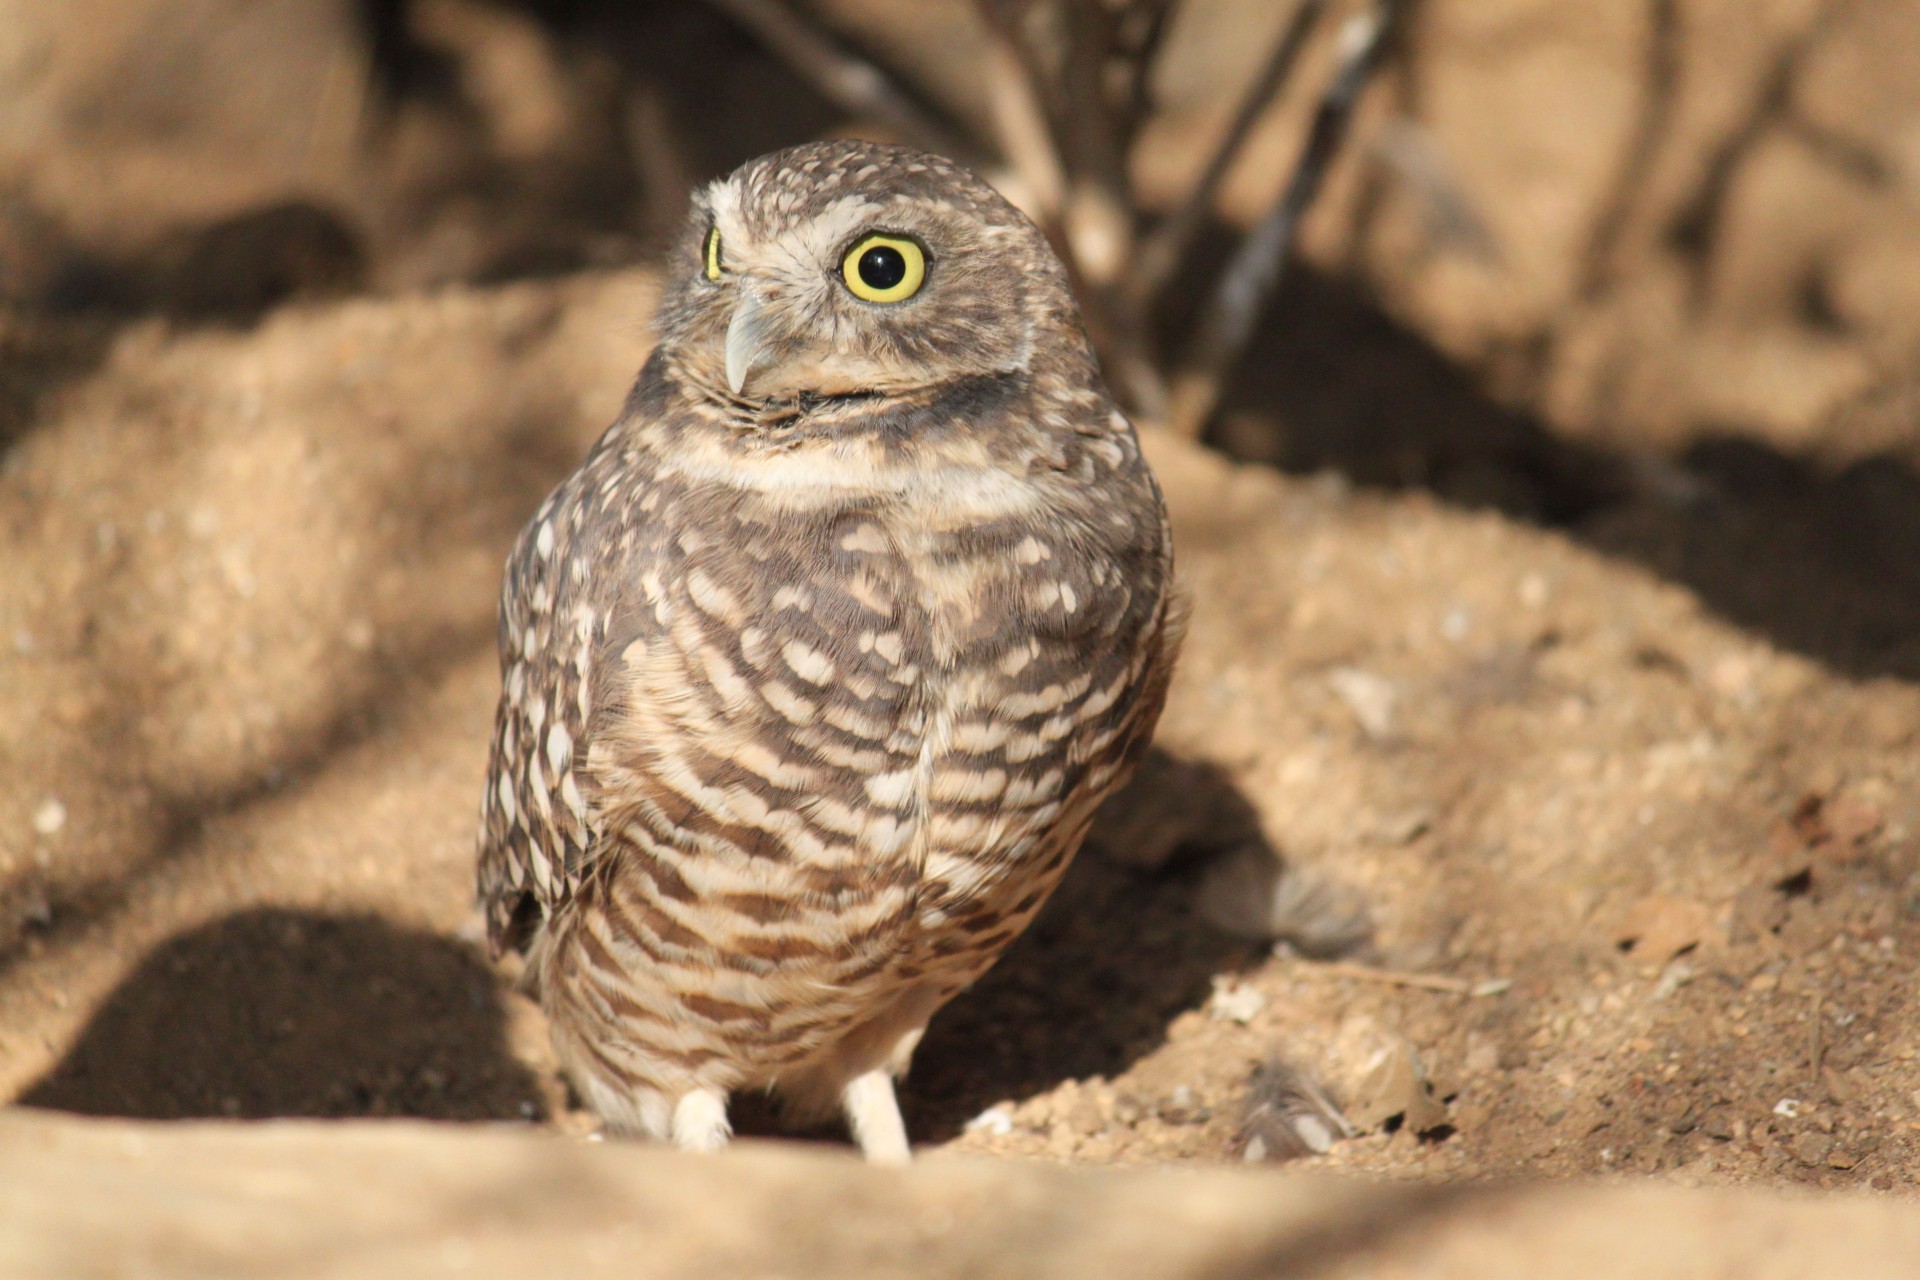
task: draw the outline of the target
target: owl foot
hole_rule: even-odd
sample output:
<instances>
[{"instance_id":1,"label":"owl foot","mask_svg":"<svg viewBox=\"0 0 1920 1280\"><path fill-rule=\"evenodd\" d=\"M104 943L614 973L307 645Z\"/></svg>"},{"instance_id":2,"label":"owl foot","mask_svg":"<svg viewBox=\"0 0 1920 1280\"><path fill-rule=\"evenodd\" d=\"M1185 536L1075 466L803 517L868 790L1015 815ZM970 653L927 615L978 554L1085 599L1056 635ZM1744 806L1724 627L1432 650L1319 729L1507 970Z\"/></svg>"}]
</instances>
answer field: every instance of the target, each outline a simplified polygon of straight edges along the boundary
<instances>
[{"instance_id":1,"label":"owl foot","mask_svg":"<svg viewBox=\"0 0 1920 1280\"><path fill-rule=\"evenodd\" d=\"M726 1145L732 1133L726 1111L726 1094L716 1089L696 1089L681 1096L674 1105L671 1123L671 1136L675 1146L683 1150L704 1152L717 1150Z\"/></svg>"}]
</instances>

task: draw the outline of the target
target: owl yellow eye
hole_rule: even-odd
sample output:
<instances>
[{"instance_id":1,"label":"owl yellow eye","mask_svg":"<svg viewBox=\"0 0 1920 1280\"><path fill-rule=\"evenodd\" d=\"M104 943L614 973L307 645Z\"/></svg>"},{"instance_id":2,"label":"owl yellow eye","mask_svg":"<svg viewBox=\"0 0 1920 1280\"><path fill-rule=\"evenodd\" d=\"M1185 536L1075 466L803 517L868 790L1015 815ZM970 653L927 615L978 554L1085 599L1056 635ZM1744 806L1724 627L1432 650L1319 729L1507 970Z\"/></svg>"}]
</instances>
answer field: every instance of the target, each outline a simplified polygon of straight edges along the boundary
<instances>
[{"instance_id":1,"label":"owl yellow eye","mask_svg":"<svg viewBox=\"0 0 1920 1280\"><path fill-rule=\"evenodd\" d=\"M720 233L716 225L708 230L703 251L705 277L710 281L718 281L722 275L721 246Z\"/></svg>"},{"instance_id":2,"label":"owl yellow eye","mask_svg":"<svg viewBox=\"0 0 1920 1280\"><path fill-rule=\"evenodd\" d=\"M862 238L849 251L842 262L842 276L848 288L857 298L874 303L895 303L911 298L919 291L925 279L926 261L924 250L913 240L875 232Z\"/></svg>"}]
</instances>

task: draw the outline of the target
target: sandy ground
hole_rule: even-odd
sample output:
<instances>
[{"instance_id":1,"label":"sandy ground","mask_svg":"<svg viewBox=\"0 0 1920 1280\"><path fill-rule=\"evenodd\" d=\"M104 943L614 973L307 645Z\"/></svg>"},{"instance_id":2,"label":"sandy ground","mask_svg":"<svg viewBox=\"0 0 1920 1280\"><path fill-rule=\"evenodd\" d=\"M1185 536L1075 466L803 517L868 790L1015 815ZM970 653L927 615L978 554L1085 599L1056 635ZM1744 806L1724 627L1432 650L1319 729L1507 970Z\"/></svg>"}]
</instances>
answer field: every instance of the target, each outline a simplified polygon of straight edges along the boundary
<instances>
[{"instance_id":1,"label":"sandy ground","mask_svg":"<svg viewBox=\"0 0 1920 1280\"><path fill-rule=\"evenodd\" d=\"M1381 165L1348 166L1213 443L1152 439L1198 611L1156 758L1027 939L933 1026L905 1096L921 1144L1079 1165L1240 1161L1275 1061L1320 1080L1360 1131L1306 1164L1428 1182L1628 1173L1690 1183L1805 1184L1911 1196L1920 1170L1920 396L1920 150L1920 105L1882 65L1920 47L1920 26L1885 6L1773 5L1753 24L1708 3L1623 7L1434 4L1374 112L1410 112L1451 156L1501 252L1493 265L1455 251ZM346 6L275 0L317 33L294 48L236 20L220 29L317 122L290 144L264 137L240 86L178 95L170 129L133 127L152 105L110 74L157 27L139 4L96 1L91 45L29 6L0 57L35 69L7 145L0 401L0 1091L23 1106L123 1117L405 1116L590 1129L555 1076L539 1018L466 939L474 812L496 680L491 617L501 558L520 521L610 419L645 352L654 268L643 265L644 165L615 182L489 97L485 80L592 62L574 35L481 5L432 4L423 39L464 73L465 115L414 89L394 97L374 160L348 160L324 128L333 72L292 73L355 31ZM762 116L707 145L772 146ZM831 122L816 103L788 121L795 132Z\"/></svg>"},{"instance_id":2,"label":"sandy ground","mask_svg":"<svg viewBox=\"0 0 1920 1280\"><path fill-rule=\"evenodd\" d=\"M1230 1158L1250 1070L1272 1054L1325 1077L1351 1105L1382 1051L1412 1049L1452 1109L1424 1138L1401 1127L1338 1146L1330 1162L1414 1174L1680 1169L1699 1177L1910 1186L1917 1171L1914 988L1919 691L1897 677L1851 678L1729 625L1688 591L1570 537L1413 496L1369 495L1334 477L1290 479L1156 439L1186 573L1201 603L1140 819L1114 822L1032 935L930 1035L907 1097L921 1139L1079 1160ZM648 278L631 274L288 310L248 333L131 331L8 457L11 747L5 1069L24 1102L104 1114L566 1116L532 1011L463 943L475 794L496 682L489 616L498 563L520 513L611 410L640 346ZM1223 882L1202 856L1191 875L1141 870L1169 849L1285 863L1323 888L1303 923L1364 910L1374 929L1358 955L1370 968L1511 985L1482 997L1413 987L1237 942L1195 917L1193 895Z\"/></svg>"},{"instance_id":3,"label":"sandy ground","mask_svg":"<svg viewBox=\"0 0 1920 1280\"><path fill-rule=\"evenodd\" d=\"M587 1145L524 1132L403 1123L151 1124L88 1122L17 1112L0 1118L0 1269L17 1276L140 1276L208 1280L255 1276L392 1280L447 1276L709 1277L1060 1278L1148 1275L1187 1280L1283 1275L1330 1280L1685 1280L1705 1274L1779 1278L1837 1275L1879 1280L1910 1276L1920 1222L1907 1206L1848 1197L1790 1199L1758 1193L1615 1186L1491 1188L1392 1185L1276 1172L1067 1170L1014 1161L938 1156L906 1171L874 1171L845 1156L767 1145L698 1160L635 1144Z\"/></svg>"}]
</instances>

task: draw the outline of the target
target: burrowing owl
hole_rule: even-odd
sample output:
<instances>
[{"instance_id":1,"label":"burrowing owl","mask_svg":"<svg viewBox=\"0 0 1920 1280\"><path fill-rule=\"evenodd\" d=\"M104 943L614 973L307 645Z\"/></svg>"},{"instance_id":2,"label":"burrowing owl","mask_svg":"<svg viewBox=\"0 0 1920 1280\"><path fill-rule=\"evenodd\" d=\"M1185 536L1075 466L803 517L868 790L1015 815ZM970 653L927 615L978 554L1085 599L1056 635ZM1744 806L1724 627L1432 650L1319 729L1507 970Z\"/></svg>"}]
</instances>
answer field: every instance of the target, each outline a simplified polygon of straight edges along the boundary
<instances>
[{"instance_id":1,"label":"burrowing owl","mask_svg":"<svg viewBox=\"0 0 1920 1280\"><path fill-rule=\"evenodd\" d=\"M1166 515L1134 434L1105 391L1062 269L1035 227L980 180L944 158L862 142L804 145L753 161L700 193L658 313L659 340L614 426L532 517L508 563L499 628L504 680L485 800L478 883L494 949L524 949L564 1067L606 1126L708 1149L726 1141L729 1092L768 1087L802 1120L841 1110L870 1160L904 1162L909 1148L893 1089L929 1019L1021 933L1058 881L1098 805L1129 773L1159 714L1179 637Z\"/></svg>"}]
</instances>

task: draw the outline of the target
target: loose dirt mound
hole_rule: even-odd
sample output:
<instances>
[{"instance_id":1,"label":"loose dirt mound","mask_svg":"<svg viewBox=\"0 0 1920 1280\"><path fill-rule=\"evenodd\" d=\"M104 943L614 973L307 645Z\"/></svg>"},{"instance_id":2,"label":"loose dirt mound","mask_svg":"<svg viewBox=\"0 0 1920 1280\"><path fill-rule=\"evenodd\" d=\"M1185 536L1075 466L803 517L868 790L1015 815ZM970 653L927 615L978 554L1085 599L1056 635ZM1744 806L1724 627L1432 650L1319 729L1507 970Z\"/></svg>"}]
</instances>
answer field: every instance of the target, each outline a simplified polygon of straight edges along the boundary
<instances>
[{"instance_id":1,"label":"loose dirt mound","mask_svg":"<svg viewBox=\"0 0 1920 1280\"><path fill-rule=\"evenodd\" d=\"M1432 1180L1658 1170L1683 1180L1913 1189L1920 1163L1920 392L1916 104L1882 66L1920 46L1894 7L1773 5L1754 23L1706 5L1430 4L1395 88L1414 152L1346 173L1215 442L1287 472L1154 437L1198 613L1157 756L1026 941L932 1028L905 1100L921 1142L1084 1164L1238 1159L1274 1058L1319 1078L1364 1131L1317 1163ZM640 228L671 213L659 170L582 126L636 67L592 72L597 28L461 0L419 5L413 28L359 24L402 7L277 0L253 26L210 0L193 7L244 73L204 84L202 52L133 59L186 37L134 0L93 0L66 26L46 6L0 6L0 66L26 68L2 155L0 368L0 1097L110 1117L411 1115L587 1128L554 1075L538 1016L465 942L476 793L496 683L492 611L500 564L518 523L610 419L644 354L653 276L631 265ZM1435 144L1488 225L1493 263L1455 252L1401 173ZM708 16L670 19L739 56L729 73L808 104L787 119L797 137L831 118ZM700 171L777 142L765 113L719 114ZM1176 76L1160 165L1216 112ZM290 140L248 94L257 75L311 117ZM335 127L342 93L373 141ZM665 114L691 111L666 71Z\"/></svg>"}]
</instances>

